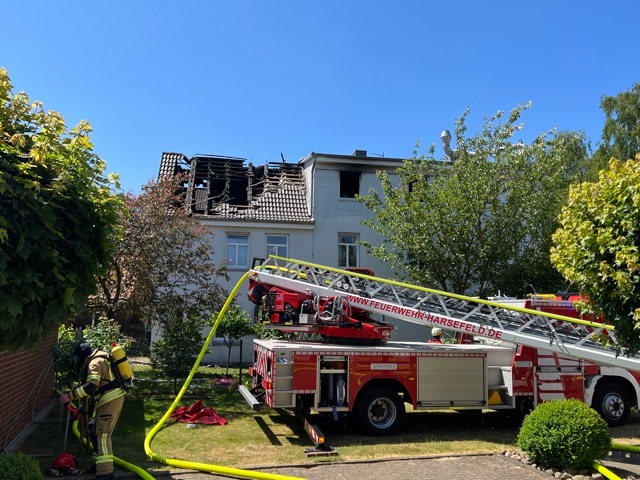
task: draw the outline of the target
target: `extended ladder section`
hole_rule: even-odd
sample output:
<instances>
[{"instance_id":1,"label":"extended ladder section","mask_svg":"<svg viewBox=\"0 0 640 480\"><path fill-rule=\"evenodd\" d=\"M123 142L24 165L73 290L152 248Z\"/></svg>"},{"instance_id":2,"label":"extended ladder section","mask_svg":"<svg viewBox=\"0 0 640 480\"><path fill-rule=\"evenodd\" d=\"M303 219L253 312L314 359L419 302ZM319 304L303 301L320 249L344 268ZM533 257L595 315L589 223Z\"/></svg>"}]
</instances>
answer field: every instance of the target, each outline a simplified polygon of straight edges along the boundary
<instances>
[{"instance_id":1,"label":"extended ladder section","mask_svg":"<svg viewBox=\"0 0 640 480\"><path fill-rule=\"evenodd\" d=\"M394 318L430 327L436 326L463 333L540 348L602 364L640 371L640 357L619 355L620 349L612 326L523 308L512 305L449 293L292 259L272 256L260 265L251 269L251 278L261 283L297 292L325 296L342 297L342 301L353 307L375 314Z\"/></svg>"}]
</instances>

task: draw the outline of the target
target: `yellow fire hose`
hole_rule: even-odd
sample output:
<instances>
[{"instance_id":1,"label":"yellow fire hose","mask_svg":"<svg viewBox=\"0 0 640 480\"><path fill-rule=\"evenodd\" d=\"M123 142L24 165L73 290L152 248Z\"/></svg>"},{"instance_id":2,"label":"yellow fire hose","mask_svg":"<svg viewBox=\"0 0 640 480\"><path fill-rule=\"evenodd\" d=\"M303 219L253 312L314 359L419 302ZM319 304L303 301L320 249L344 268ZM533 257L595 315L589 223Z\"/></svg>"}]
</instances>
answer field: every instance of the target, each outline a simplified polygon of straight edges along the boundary
<instances>
[{"instance_id":1,"label":"yellow fire hose","mask_svg":"<svg viewBox=\"0 0 640 480\"><path fill-rule=\"evenodd\" d=\"M125 461L115 456L113 456L114 465L115 464L130 471L134 473L144 480L155 480L153 476L141 468ZM78 420L74 420L72 430L76 438L80 439L81 435L78 428ZM86 438L83 438L83 444L86 445L88 441Z\"/></svg>"},{"instance_id":2,"label":"yellow fire hose","mask_svg":"<svg viewBox=\"0 0 640 480\"><path fill-rule=\"evenodd\" d=\"M623 480L618 476L606 467L598 462L594 462L592 466L595 470L603 475L610 480Z\"/></svg>"},{"instance_id":3,"label":"yellow fire hose","mask_svg":"<svg viewBox=\"0 0 640 480\"><path fill-rule=\"evenodd\" d=\"M595 470L602 474L606 477L611 480L623 480L618 476L601 464L595 461L592 466ZM622 444L612 443L611 445L611 449L636 453L640 453L640 447Z\"/></svg>"},{"instance_id":4,"label":"yellow fire hose","mask_svg":"<svg viewBox=\"0 0 640 480\"><path fill-rule=\"evenodd\" d=\"M145 452L151 460L169 466L187 469L192 469L234 477L261 480L305 480L300 478L266 473L208 464L171 459L157 455L150 448L151 441L175 409L186 392L221 321L239 289L247 279L250 272L246 272L238 282L228 297L215 322L186 380L177 396L164 415L145 438L144 445ZM118 458L114 456L115 464L134 473L144 480L154 480L154 477L143 469ZM610 480L623 480L600 463L594 462L592 467ZM620 450L640 453L640 447L618 444L612 444L611 449ZM80 433L77 426L77 420L72 424L75 437L80 438Z\"/></svg>"},{"instance_id":5,"label":"yellow fire hose","mask_svg":"<svg viewBox=\"0 0 640 480\"><path fill-rule=\"evenodd\" d=\"M122 467L134 473L144 480L154 480L156 479L143 469L127 462L113 455L114 464ZM93 447L87 438L82 437L78 427L79 419L76 418L72 424L72 432L77 439L82 441L82 444L93 449ZM65 428L65 443L62 451L66 451L66 447L67 432L70 410L67 409L67 425ZM72 408L76 408L76 406L71 400L70 404ZM56 393L61 394L63 393L57 390Z\"/></svg>"},{"instance_id":6,"label":"yellow fire hose","mask_svg":"<svg viewBox=\"0 0 640 480\"><path fill-rule=\"evenodd\" d=\"M155 454L150 448L150 442L172 413L186 392L215 333L220 322L238 291L249 275L247 271L233 289L218 316L209 334L191 371L178 395L162 418L152 429L146 437L144 443L145 452L151 460L170 466L187 469L192 469L234 477L242 478L272 480L304 480L297 477L293 477L259 472L228 467L170 459ZM153 476L143 469L114 456L113 459L115 464L134 473L144 480L155 480ZM81 435L78 428L78 420L74 420L72 430L76 438L80 439ZM83 439L84 443L87 444L87 439Z\"/></svg>"},{"instance_id":7,"label":"yellow fire hose","mask_svg":"<svg viewBox=\"0 0 640 480\"><path fill-rule=\"evenodd\" d=\"M145 452L151 460L170 466L181 468L192 469L234 477L255 479L276 480L303 480L296 477L292 477L227 467L165 458L156 454L151 450L150 445L152 439L170 416L181 400L194 376L210 343L218 327L228 308L235 297L239 289L248 277L249 272L246 272L236 285L228 297L215 322L192 368L190 373L177 396L172 404L158 423L154 426L146 437L144 443Z\"/></svg>"}]
</instances>

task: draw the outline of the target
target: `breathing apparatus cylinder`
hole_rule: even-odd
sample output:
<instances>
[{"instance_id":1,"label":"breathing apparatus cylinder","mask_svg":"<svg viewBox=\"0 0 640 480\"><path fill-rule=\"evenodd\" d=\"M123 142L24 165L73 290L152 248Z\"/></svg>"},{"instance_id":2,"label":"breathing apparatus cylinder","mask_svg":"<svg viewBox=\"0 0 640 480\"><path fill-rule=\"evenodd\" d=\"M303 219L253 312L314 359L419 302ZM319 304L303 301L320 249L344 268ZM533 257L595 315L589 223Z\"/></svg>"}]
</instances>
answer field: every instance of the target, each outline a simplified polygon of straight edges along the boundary
<instances>
[{"instance_id":1,"label":"breathing apparatus cylinder","mask_svg":"<svg viewBox=\"0 0 640 480\"><path fill-rule=\"evenodd\" d=\"M345 397L346 389L346 383L343 375L338 375L336 385L337 399L336 404L337 402L337 406L344 406Z\"/></svg>"},{"instance_id":2,"label":"breathing apparatus cylinder","mask_svg":"<svg viewBox=\"0 0 640 480\"><path fill-rule=\"evenodd\" d=\"M118 369L124 381L130 380L133 376L133 371L123 348L115 344L114 344L112 349L111 354Z\"/></svg>"}]
</instances>

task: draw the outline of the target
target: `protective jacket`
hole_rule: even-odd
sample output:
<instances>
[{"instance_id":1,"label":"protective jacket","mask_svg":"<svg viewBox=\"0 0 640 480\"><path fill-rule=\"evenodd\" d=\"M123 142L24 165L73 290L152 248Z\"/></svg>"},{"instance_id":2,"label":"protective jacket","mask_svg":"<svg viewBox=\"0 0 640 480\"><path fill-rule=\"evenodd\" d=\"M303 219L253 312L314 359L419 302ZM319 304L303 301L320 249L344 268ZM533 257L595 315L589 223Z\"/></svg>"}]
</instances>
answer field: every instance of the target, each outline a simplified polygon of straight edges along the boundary
<instances>
[{"instance_id":1,"label":"protective jacket","mask_svg":"<svg viewBox=\"0 0 640 480\"><path fill-rule=\"evenodd\" d=\"M82 399L91 396L95 396L93 404L93 410L102 405L125 395L125 391L116 379L107 353L102 351L96 350L86 359L83 368L83 384L72 390L70 393L71 400Z\"/></svg>"},{"instance_id":2,"label":"protective jacket","mask_svg":"<svg viewBox=\"0 0 640 480\"><path fill-rule=\"evenodd\" d=\"M84 400L87 404L88 423L95 455L96 471L97 476L113 474L113 454L111 438L120 414L124 401L125 391L115 377L111 364L109 355L105 352L95 350L85 361L83 367L83 384L72 390L69 395L72 400L76 399Z\"/></svg>"}]
</instances>

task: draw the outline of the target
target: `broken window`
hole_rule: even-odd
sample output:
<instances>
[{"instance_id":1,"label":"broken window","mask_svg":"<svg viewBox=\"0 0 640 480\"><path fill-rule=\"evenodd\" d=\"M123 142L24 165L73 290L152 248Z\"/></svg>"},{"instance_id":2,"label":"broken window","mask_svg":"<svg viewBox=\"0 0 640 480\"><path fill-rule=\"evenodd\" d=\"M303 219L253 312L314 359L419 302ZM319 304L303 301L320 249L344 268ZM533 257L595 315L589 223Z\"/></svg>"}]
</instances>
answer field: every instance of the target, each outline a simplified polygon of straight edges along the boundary
<instances>
[{"instance_id":1,"label":"broken window","mask_svg":"<svg viewBox=\"0 0 640 480\"><path fill-rule=\"evenodd\" d=\"M340 198L355 198L359 194L360 186L360 172L350 171L340 171Z\"/></svg>"}]
</instances>

